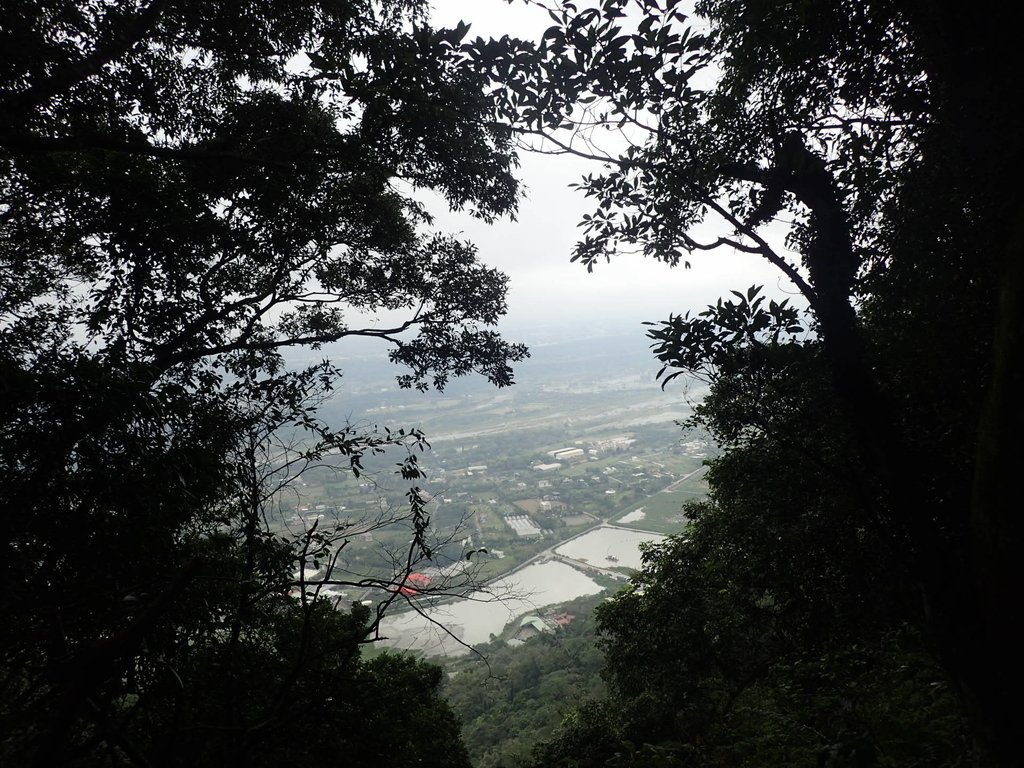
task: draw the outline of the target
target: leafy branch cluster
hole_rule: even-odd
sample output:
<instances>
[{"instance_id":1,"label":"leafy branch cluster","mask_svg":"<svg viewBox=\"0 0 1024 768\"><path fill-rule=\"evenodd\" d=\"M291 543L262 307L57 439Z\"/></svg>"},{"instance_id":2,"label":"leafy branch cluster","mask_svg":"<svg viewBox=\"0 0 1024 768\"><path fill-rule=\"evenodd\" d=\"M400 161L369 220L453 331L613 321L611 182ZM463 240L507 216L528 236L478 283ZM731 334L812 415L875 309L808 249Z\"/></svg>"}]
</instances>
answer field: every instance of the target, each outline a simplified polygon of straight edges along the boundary
<instances>
[{"instance_id":1,"label":"leafy branch cluster","mask_svg":"<svg viewBox=\"0 0 1024 768\"><path fill-rule=\"evenodd\" d=\"M365 765L409 765L433 739L433 765L466 765L451 716L437 698L438 672L416 662L386 658L364 663L359 656L412 570L439 551L428 508L419 496L421 432L324 423L317 410L334 392L341 373L329 360L293 371L282 354L290 348L316 349L350 337L378 338L407 369L398 384L425 389L474 372L503 387L527 351L492 330L505 308L506 276L478 261L472 244L430 230L431 218L414 195L425 188L486 221L516 211L512 134L498 123L483 80L455 54L466 28L432 29L420 3L407 0L208 3L185 0L7 3L0 39L0 391L2 606L6 620L0 635L0 763L41 765L267 765L339 759ZM401 455L395 473L411 487L406 505L356 520L309 521L290 533L280 528L281 509L304 471L333 469L359 475L372 455ZM344 572L341 560L354 536L387 528L408 530L409 547L370 572ZM343 609L320 597L339 586L377 589L376 610ZM362 737L386 726L387 744Z\"/></svg>"}]
</instances>

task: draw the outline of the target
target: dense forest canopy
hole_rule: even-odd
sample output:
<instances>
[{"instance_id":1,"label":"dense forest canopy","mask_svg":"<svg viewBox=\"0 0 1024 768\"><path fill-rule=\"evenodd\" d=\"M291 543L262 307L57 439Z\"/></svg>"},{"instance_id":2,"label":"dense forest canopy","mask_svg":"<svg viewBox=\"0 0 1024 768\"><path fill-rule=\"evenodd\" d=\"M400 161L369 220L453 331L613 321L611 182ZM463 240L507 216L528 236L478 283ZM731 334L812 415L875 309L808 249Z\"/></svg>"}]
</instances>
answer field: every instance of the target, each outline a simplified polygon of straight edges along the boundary
<instances>
[{"instance_id":1,"label":"dense forest canopy","mask_svg":"<svg viewBox=\"0 0 1024 768\"><path fill-rule=\"evenodd\" d=\"M753 252L775 265L806 302L806 312L745 285L715 305L652 325L650 337L666 383L682 371L712 385L694 418L723 448L709 469L710 498L690 508L691 530L651 551L633 586L599 610L608 694L582 705L535 757L539 765L1018 765L1021 727L1020 542L1014 439L1021 431L1022 143L1013 21L1006 3L702 0L691 13L675 0L540 1L553 23L539 40L469 39L467 26L435 30L417 0L216 3L124 2L7 2L0 25L0 426L4 626L0 631L0 762L41 765L256 765L339 759L361 765L467 765L455 718L438 696L439 671L410 658L360 656L381 615L357 606L347 613L305 594L292 601L293 569L346 543L345 526L281 538L266 525L274 494L305 468L337 456L355 473L372 451L402 450L410 548L380 585L396 594L415 562L431 556L429 509L415 487L423 435L322 423L316 409L341 374L328 362L295 372L282 365L281 349L368 335L388 345L404 387L430 388L475 371L502 387L525 350L492 331L504 308L506 278L477 261L473 246L431 230L414 190L427 189L486 221L516 210L516 144L595 161L578 188L594 203L573 258L590 269L629 250L680 267L695 253ZM721 238L702 240L693 227L710 218L725 226ZM781 225L789 251L774 245ZM390 324L360 321L384 312Z\"/></svg>"}]
</instances>

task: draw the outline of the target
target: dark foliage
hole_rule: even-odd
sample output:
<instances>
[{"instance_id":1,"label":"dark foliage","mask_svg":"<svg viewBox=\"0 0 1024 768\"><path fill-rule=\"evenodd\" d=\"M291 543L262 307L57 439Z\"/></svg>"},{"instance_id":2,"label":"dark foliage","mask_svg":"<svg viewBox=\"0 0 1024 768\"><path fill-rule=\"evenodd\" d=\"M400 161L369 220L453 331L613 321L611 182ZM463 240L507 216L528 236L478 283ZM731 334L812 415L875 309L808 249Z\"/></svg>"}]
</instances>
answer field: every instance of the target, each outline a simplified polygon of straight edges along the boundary
<instances>
[{"instance_id":1,"label":"dark foliage","mask_svg":"<svg viewBox=\"0 0 1024 768\"><path fill-rule=\"evenodd\" d=\"M357 336L379 338L409 370L399 383L424 388L476 371L500 387L512 382L510 364L526 354L488 329L504 311L506 277L478 262L471 244L425 231L430 219L408 190L428 188L486 220L515 210L509 130L496 126L482 80L454 55L464 30L432 30L417 2L70 2L6 3L0 28L0 324L0 584L0 763L48 765L274 765L331 760L359 765L466 764L453 720L436 696L437 672L403 660L359 661L359 645L373 635L380 614L335 612L301 573L345 546L352 521L275 537L267 524L279 491L307 467L329 463L359 472L363 456L392 448L402 454L399 473L414 486L423 435L324 424L315 413L341 373L326 361L302 371L286 371L279 351ZM367 580L393 592L417 560L431 555L429 516L412 488L409 509L398 516L414 542L393 573ZM390 326L363 319L382 311L395 320Z\"/></svg>"},{"instance_id":2,"label":"dark foliage","mask_svg":"<svg viewBox=\"0 0 1024 768\"><path fill-rule=\"evenodd\" d=\"M813 723L772 692L764 708L813 730L810 752L772 758L780 763L858 764L955 763L979 754L1000 764L1019 765L1021 659L1012 642L1020 617L1020 522L1013 485L1021 383L1021 164L1024 160L1012 23L1002 4L807 2L779 3L744 0L698 2L693 22L676 0L611 0L597 4L554 3L551 26L539 41L474 41L464 52L506 86L499 103L524 140L545 151L588 157L598 165L578 186L593 203L574 257L591 268L625 249L686 267L691 254L745 251L773 263L807 303L806 321L790 307L765 305L756 288L698 314L672 318L649 332L666 381L681 373L700 375L713 386L697 418L726 449L709 474L713 491L689 538L654 555L634 592L605 614L612 680L622 691L603 711L617 731L608 750L565 760L648 765L725 761L718 747L745 742L751 725L734 714L772 685L814 668L825 691L843 701L867 682L849 661L856 648L890 681L900 708L917 706L929 688L908 689L890 659L909 652L909 669L955 693L971 724L974 747L951 740L956 716L906 750L886 740L855 748L856 733L881 731L867 718ZM697 224L715 219L723 235L707 237ZM786 232L786 250L776 246L779 227Z\"/></svg>"}]
</instances>

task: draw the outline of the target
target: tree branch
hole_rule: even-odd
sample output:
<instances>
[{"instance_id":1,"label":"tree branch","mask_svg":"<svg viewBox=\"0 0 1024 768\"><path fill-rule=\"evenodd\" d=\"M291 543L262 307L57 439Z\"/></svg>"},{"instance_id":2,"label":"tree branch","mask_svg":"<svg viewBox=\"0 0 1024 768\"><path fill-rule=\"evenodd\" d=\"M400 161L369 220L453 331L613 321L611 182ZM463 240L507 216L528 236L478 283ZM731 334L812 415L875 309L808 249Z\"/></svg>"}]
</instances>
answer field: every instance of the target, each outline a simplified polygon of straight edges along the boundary
<instances>
[{"instance_id":1,"label":"tree branch","mask_svg":"<svg viewBox=\"0 0 1024 768\"><path fill-rule=\"evenodd\" d=\"M401 333L417 324L417 320L409 320L393 328L381 329L349 329L334 333L291 337L266 341L254 341L238 340L228 343L213 346L182 350L174 353L158 356L158 363L161 368L167 368L183 362L194 361L198 359L241 350L266 351L294 346L331 343L350 336L359 336L373 338L380 338L395 344L400 343L392 337Z\"/></svg>"},{"instance_id":2,"label":"tree branch","mask_svg":"<svg viewBox=\"0 0 1024 768\"><path fill-rule=\"evenodd\" d=\"M27 110L39 105L61 92L69 89L101 71L104 66L127 52L145 36L155 24L169 0L153 0L145 9L129 19L127 23L107 41L99 43L91 54L80 60L66 63L47 78L23 91L0 91L0 97L8 108Z\"/></svg>"},{"instance_id":3,"label":"tree branch","mask_svg":"<svg viewBox=\"0 0 1024 768\"><path fill-rule=\"evenodd\" d=\"M75 137L48 137L29 134L0 134L0 147L12 152L33 153L81 152L102 151L190 162L226 161L263 167L289 169L293 167L293 163L233 152L215 151L203 149L152 145L145 141L131 141L98 134Z\"/></svg>"}]
</instances>

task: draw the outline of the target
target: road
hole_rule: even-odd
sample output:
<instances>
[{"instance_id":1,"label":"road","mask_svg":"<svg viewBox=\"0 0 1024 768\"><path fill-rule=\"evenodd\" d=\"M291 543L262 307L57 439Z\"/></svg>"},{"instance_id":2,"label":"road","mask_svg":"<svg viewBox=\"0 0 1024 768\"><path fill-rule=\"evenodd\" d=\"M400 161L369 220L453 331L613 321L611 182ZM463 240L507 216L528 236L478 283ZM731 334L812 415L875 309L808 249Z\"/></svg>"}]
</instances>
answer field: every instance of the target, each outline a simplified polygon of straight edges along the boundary
<instances>
[{"instance_id":1,"label":"road","mask_svg":"<svg viewBox=\"0 0 1024 768\"><path fill-rule=\"evenodd\" d=\"M676 421L688 417L691 413L689 408L682 409L678 403L667 403L660 396L630 406L619 406L597 413L577 413L570 417L579 434L640 424ZM457 440L464 440L491 435L560 424L570 418L567 412L556 411L530 417L517 417L513 420L475 429L432 434L430 441L434 443ZM634 414L641 414L631 420L623 420Z\"/></svg>"},{"instance_id":2,"label":"road","mask_svg":"<svg viewBox=\"0 0 1024 768\"><path fill-rule=\"evenodd\" d=\"M657 492L658 493L670 492L676 489L683 483L698 474L706 471L707 467L705 464L696 469Z\"/></svg>"},{"instance_id":3,"label":"road","mask_svg":"<svg viewBox=\"0 0 1024 768\"><path fill-rule=\"evenodd\" d=\"M555 559L577 568L588 568L619 579L623 577L621 571L597 566L590 563L585 563L557 554L554 550L603 526L629 531L639 531L643 529L616 525L608 520L596 517L594 524L565 539L559 541L509 570L498 576L494 580L505 578L539 560ZM671 492L691 478L706 470L707 466L701 466L656 492L648 496L648 498L659 493ZM612 516L617 517L619 512Z\"/></svg>"},{"instance_id":4,"label":"road","mask_svg":"<svg viewBox=\"0 0 1024 768\"><path fill-rule=\"evenodd\" d=\"M545 549L506 571L492 577L487 583L490 584L507 578L519 571L539 561L556 560L580 570L595 572L605 575L620 581L626 580L625 575L618 569L600 567L588 562L583 562L558 554L556 549L603 526L634 532L642 529L616 525L609 520L587 513L595 520L592 524L569 537L555 542ZM706 470L703 465L647 497L649 498L659 493L670 492L691 478ZM456 596L432 597L433 605L443 605L463 598ZM485 546L483 532L475 512L473 516L479 538L476 547ZM622 513L616 513L611 517L618 517Z\"/></svg>"}]
</instances>

